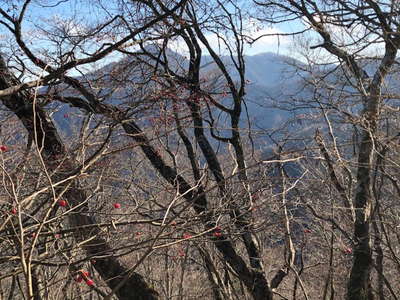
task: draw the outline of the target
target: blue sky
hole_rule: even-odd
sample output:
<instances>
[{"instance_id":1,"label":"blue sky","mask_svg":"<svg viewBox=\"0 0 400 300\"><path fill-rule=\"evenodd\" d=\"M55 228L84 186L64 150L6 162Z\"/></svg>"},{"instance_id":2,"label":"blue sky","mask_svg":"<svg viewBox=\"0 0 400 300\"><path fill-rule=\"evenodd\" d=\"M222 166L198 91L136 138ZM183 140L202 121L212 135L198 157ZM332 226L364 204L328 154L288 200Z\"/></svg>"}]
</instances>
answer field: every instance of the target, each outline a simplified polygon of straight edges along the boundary
<instances>
[{"instance_id":1,"label":"blue sky","mask_svg":"<svg viewBox=\"0 0 400 300\"><path fill-rule=\"evenodd\" d=\"M80 0L33 0L29 7L23 27L24 38L32 49L40 50L46 49L52 51L53 48L50 42L40 39L40 28L46 28L46 23L55 23L60 22L72 32L76 31L78 33L92 24L109 18L104 7L98 5L107 5L106 9L110 11L114 16L118 8L110 6L116 2L99 0L94 1ZM270 52L284 55L293 56L301 60L300 56L296 57L297 50L292 37L284 36L279 37L273 34L280 33L288 33L301 30L302 24L298 22L292 22L275 26L266 26L254 19L249 19L246 24L248 35L254 38L264 34L268 35L260 39L252 45L245 45L245 55L254 55L266 52ZM79 71L83 73L94 70L120 58L120 55L110 55L98 63L89 66L79 67ZM183 43L178 40L169 44L170 48L184 55L187 53ZM215 49L219 50L217 38L208 32L206 36ZM80 73L76 70L71 70L68 74L74 76ZM100 46L104 41L97 43L93 43L93 50ZM6 6L3 1L0 5L3 9ZM4 29L0 25L0 35ZM221 54L227 54L223 50L222 48ZM48 5L53 3L58 3L58 5ZM207 55L207 50L203 52ZM43 5L37 5L38 2ZM0 45L2 42L0 37Z\"/></svg>"},{"instance_id":2,"label":"blue sky","mask_svg":"<svg viewBox=\"0 0 400 300\"><path fill-rule=\"evenodd\" d=\"M32 0L23 27L24 38L33 45L38 45L36 48L51 48L50 43L38 39L36 44L34 39L36 35L39 36L38 30L34 31L31 29L37 26L45 28L44 22L61 22L62 19L67 20L77 20L69 23L67 27L72 31L76 31L77 33L100 20L108 19L109 17L104 7L114 15L119 10L114 1L100 0ZM247 20L248 31L250 36L255 37L264 34L270 35L260 39L251 46L246 44L245 51L245 55L253 55L265 52L271 52L295 57L301 59L299 44L306 42L306 38L317 38L316 34L311 33L307 35L303 36L300 43L291 37L277 36L273 36L274 33L286 33L295 32L301 30L304 26L301 21L292 22L288 22L284 24L274 25L269 27L262 24L254 19ZM173 42L168 46L184 55L185 51L183 43L178 40ZM211 34L206 35L217 50L218 48L218 41L216 37ZM0 0L0 7L6 10L9 8L12 1ZM0 46L4 40L4 27L0 25ZM251 2L242 1L242 5L247 5ZM93 45L93 48L100 46L102 42ZM21 3L24 1L17 1Z\"/></svg>"},{"instance_id":3,"label":"blue sky","mask_svg":"<svg viewBox=\"0 0 400 300\"><path fill-rule=\"evenodd\" d=\"M101 3L102 6L107 5L107 10L113 10L117 7L111 7L112 1L99 1L71 0L61 0L57 1L45 0L34 0L29 7L26 17L24 25L25 34L29 34L30 29L38 25L43 25L43 23L52 19L58 20L63 19L77 19L77 23L82 26L108 17L97 3ZM284 54L288 53L287 45L291 42L291 38L283 37L269 36L260 39L251 46L246 46L246 55L252 55L264 52L272 52ZM283 33L293 29L294 24L288 24L278 27L260 28L257 32L254 27L261 27L260 23L256 26L248 25L249 29L253 37L263 34ZM7 9L10 6L3 2L0 7ZM212 42L216 39L210 35L208 35ZM0 34L4 29L0 27ZM58 6L53 4L58 2Z\"/></svg>"}]
</instances>

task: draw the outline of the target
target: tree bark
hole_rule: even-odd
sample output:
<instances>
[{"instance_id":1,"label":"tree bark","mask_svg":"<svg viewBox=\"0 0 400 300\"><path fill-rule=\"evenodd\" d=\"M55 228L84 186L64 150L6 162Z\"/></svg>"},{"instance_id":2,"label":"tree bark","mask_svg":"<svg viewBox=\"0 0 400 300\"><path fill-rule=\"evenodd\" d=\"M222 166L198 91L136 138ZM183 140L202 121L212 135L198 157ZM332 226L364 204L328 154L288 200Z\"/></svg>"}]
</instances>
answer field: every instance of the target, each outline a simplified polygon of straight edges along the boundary
<instances>
[{"instance_id":1,"label":"tree bark","mask_svg":"<svg viewBox=\"0 0 400 300\"><path fill-rule=\"evenodd\" d=\"M375 148L375 139L377 135L377 130L380 106L382 101L381 96L381 89L384 79L395 60L397 52L397 42L389 40L386 44L385 53L368 89L369 95L364 98L364 110L363 115L364 129L359 147L358 165L357 172L357 182L355 196L355 200L356 219L354 223L354 239L356 244L354 246L354 258L348 285L347 300L370 300L374 299L372 291L370 275L372 266L371 236L370 231L372 199L372 184L371 180Z\"/></svg>"}]
</instances>

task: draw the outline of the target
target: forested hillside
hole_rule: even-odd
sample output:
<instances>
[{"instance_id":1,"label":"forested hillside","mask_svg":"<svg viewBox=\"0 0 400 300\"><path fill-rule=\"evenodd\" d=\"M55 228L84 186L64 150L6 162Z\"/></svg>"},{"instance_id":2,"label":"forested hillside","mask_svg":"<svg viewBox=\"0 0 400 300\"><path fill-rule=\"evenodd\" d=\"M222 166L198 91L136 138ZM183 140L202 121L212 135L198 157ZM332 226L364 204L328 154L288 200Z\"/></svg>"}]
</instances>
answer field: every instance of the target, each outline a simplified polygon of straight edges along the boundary
<instances>
[{"instance_id":1,"label":"forested hillside","mask_svg":"<svg viewBox=\"0 0 400 300\"><path fill-rule=\"evenodd\" d=\"M181 300L192 299L325 299L369 300L398 299L400 294L400 196L398 160L399 139L398 50L400 43L400 5L399 1L307 0L298 1L184 0L1 0L0 5L0 158L1 164L0 299L52 300L57 299ZM251 48L263 44L262 53L253 54Z\"/></svg>"}]
</instances>

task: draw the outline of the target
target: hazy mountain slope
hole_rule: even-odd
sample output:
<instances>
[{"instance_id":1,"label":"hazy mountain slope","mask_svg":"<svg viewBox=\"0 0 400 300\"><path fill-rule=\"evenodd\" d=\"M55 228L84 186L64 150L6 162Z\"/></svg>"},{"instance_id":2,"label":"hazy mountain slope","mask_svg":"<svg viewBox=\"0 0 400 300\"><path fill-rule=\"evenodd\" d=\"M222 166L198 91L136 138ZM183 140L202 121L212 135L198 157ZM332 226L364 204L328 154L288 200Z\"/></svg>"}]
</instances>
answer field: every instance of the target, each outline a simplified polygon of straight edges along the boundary
<instances>
[{"instance_id":1,"label":"hazy mountain slope","mask_svg":"<svg viewBox=\"0 0 400 300\"><path fill-rule=\"evenodd\" d=\"M272 53L265 53L257 55L245 57L246 65L246 77L248 81L246 88L245 105L243 106L242 127L248 127L249 121L253 130L269 130L282 127L290 119L296 118L299 112L280 108L290 106L292 95L299 96L304 93L301 76L305 75L298 72L295 65L301 65L301 63L291 58ZM146 92L133 88L136 84L145 79L141 74L143 68L139 70L139 65L127 58L119 62L113 62L90 74L86 74L82 80L90 81L95 78L102 77L100 81L104 87L95 91L103 97L110 93L111 97L106 97L106 102L116 104L129 105L129 99L140 98L135 96ZM73 130L72 126L77 126L76 119L79 111L65 105L60 107L58 111L54 113L53 117L65 133L70 134ZM178 73L187 66L187 60L182 56L171 51L168 56L173 67ZM129 70L129 77L125 78L121 77L121 81L130 83L114 91L114 87L104 88L111 80L113 75L121 76ZM202 74L218 73L218 69L210 57L205 56L203 60ZM229 57L221 57L228 67L234 79L239 80ZM227 97L226 102L230 102ZM148 76L153 75L149 72Z\"/></svg>"}]
</instances>

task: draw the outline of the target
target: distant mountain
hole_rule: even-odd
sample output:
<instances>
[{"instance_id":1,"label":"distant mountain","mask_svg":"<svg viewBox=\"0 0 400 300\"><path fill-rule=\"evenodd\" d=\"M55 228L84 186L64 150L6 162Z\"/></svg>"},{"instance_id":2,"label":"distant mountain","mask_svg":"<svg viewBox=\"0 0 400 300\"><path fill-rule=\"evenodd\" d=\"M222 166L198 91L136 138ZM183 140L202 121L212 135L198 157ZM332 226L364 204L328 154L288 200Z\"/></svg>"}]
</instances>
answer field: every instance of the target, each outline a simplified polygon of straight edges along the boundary
<instances>
[{"instance_id":1,"label":"distant mountain","mask_svg":"<svg viewBox=\"0 0 400 300\"><path fill-rule=\"evenodd\" d=\"M311 102L315 97L326 98L329 92L330 97L340 98L342 93L345 100L343 105L348 113L357 113L361 108L358 92L351 86L341 86L336 90L328 91L320 88L315 95L313 90L305 88L305 80L311 79L309 74L302 70L307 68L304 64L290 57L272 53L264 53L245 57L247 85L241 125L246 128L250 125L252 129L261 133L265 132L262 138L273 133L275 129L281 129L282 134L275 133L276 137L289 134L294 138L307 137L312 139L313 133L317 127L322 128L326 126L323 120L314 118L307 118L311 113L315 113L319 108L316 102ZM101 77L99 84L103 88L94 89L97 94L103 96L112 95L104 101L116 104L122 103L130 107L141 94L149 91L134 86L143 80L143 64L136 64L132 57L126 57L120 61L111 63L80 79L90 81L95 78ZM79 114L79 110L61 104L53 116L65 133L70 134L77 125L72 119ZM333 87L338 86L337 81L342 82L347 79L342 70L333 65L317 67L320 74L329 74L323 79ZM169 61L177 73L187 68L188 64L187 58L168 49L167 54ZM215 75L219 72L217 67L210 56L204 56L202 60L202 71L203 75L210 73ZM387 77L385 88L395 94L400 93L400 87L397 83L399 74L394 74ZM226 64L234 79L239 80L230 57L222 56L222 60ZM375 62L365 60L364 65L369 75L374 73L378 66ZM112 77L117 76L121 82L130 82L125 87L114 90ZM398 107L400 102L394 98L386 101ZM158 49L147 48L148 51L156 53ZM341 129L346 130L346 126L334 125ZM229 104L229 93L226 98L224 102ZM152 72L148 71L148 78L152 77ZM146 56L141 57L146 61ZM123 74L129 74L126 78ZM298 100L303 98L303 102ZM314 104L314 109L310 108Z\"/></svg>"},{"instance_id":2,"label":"distant mountain","mask_svg":"<svg viewBox=\"0 0 400 300\"><path fill-rule=\"evenodd\" d=\"M265 131L269 134L275 129L285 127L288 121L295 120L288 125L290 130L298 135L307 128L306 124L296 117L307 112L305 108L293 111L293 95L306 97L308 92L303 89L303 77L307 75L296 67L304 64L289 57L271 53L264 53L245 57L246 67L246 78L248 82L246 89L245 103L243 107L242 124L244 128L248 127L249 121L252 129L261 132ZM101 76L99 82L103 87L94 91L105 97L109 92L111 97L106 98L106 102L117 104L122 103L129 105L129 99L133 99L135 95L146 92L132 86L145 79L142 74L143 68L129 57L120 61L111 63L90 74L79 79L90 81ZM69 135L77 124L76 119L80 115L79 110L66 106L60 106L53 116L59 126ZM168 58L176 72L180 72L187 67L187 59L177 53L169 51ZM205 56L202 61L202 73L219 73L218 69L211 57ZM118 89L111 94L114 86L106 87L114 82L112 77L120 78L120 82L129 82L126 87ZM231 59L223 55L222 59L230 71L234 79L238 81ZM127 72L129 77L123 78ZM230 100L228 94L226 102ZM149 72L149 78L153 75ZM265 135L261 135L264 140Z\"/></svg>"},{"instance_id":3,"label":"distant mountain","mask_svg":"<svg viewBox=\"0 0 400 300\"><path fill-rule=\"evenodd\" d=\"M293 79L293 76L298 76L299 72L297 66L303 65L302 63L292 58L285 56L273 53L264 53L251 56L245 56L246 68L246 78L251 82L258 85L268 87L275 87L280 85L285 81Z\"/></svg>"},{"instance_id":4,"label":"distant mountain","mask_svg":"<svg viewBox=\"0 0 400 300\"><path fill-rule=\"evenodd\" d=\"M269 52L251 56L245 56L245 61L246 65L245 74L247 80L245 100L246 104L242 109L247 109L251 123L255 126L261 129L270 129L279 127L289 120L296 116L296 112L287 109L290 97L304 93L302 77L307 75L296 66L304 66L301 62L289 57ZM229 68L231 75L235 80L240 80L229 57L226 56L221 58ZM218 69L216 65L210 57L204 57L206 68L202 68L204 73ZM245 112L243 115L243 125L248 121Z\"/></svg>"}]
</instances>

